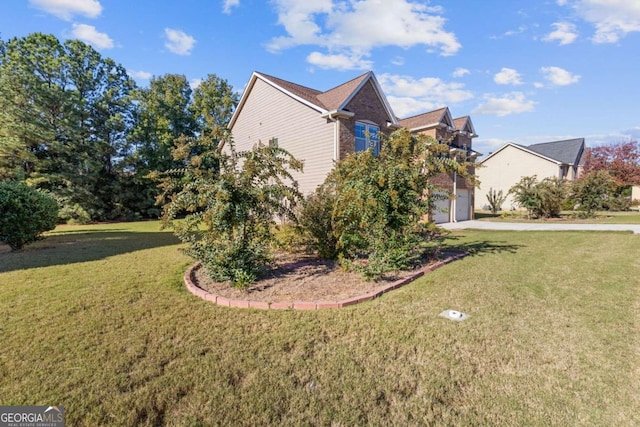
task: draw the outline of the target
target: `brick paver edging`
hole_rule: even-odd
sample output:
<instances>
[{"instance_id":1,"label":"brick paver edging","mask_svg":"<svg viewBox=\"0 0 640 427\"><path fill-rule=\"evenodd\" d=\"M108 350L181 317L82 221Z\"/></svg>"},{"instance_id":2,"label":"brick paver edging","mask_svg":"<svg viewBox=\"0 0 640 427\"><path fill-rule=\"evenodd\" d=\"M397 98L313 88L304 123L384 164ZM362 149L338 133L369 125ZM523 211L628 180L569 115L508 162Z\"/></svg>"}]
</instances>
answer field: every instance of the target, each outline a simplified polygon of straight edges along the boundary
<instances>
[{"instance_id":1,"label":"brick paver edging","mask_svg":"<svg viewBox=\"0 0 640 427\"><path fill-rule=\"evenodd\" d=\"M268 309L281 309L308 310L339 308L357 304L374 299L389 291L399 288L413 281L427 273L454 261L463 258L468 253L460 253L462 254L453 255L421 269L378 290L368 293L338 301L303 301L281 302L268 302L231 299L211 293L210 293L194 284L195 270L200 267L200 261L194 264L184 273L184 281L187 288L192 294L199 297L204 300L221 306L241 308Z\"/></svg>"}]
</instances>

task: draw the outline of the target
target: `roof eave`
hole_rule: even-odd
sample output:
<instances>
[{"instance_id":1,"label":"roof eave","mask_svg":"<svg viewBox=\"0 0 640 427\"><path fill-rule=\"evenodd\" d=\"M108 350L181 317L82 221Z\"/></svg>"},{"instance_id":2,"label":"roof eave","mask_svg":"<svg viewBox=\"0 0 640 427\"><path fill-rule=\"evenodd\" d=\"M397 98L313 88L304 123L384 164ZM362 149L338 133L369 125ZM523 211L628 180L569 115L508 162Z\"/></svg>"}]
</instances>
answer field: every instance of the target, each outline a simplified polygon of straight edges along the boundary
<instances>
[{"instance_id":1,"label":"roof eave","mask_svg":"<svg viewBox=\"0 0 640 427\"><path fill-rule=\"evenodd\" d=\"M235 110L229 123L229 129L231 129L235 123L239 114L256 82L259 79L290 97L315 110L323 114L327 113L327 110L320 106L298 96L272 81L265 76L257 72L253 72L251 77Z\"/></svg>"},{"instance_id":2,"label":"roof eave","mask_svg":"<svg viewBox=\"0 0 640 427\"><path fill-rule=\"evenodd\" d=\"M324 118L330 119L337 118L342 118L347 119L351 118L356 114L352 112L345 110L331 110L333 111L328 111L322 114L321 117Z\"/></svg>"},{"instance_id":3,"label":"roof eave","mask_svg":"<svg viewBox=\"0 0 640 427\"><path fill-rule=\"evenodd\" d=\"M535 156L543 159L553 163L557 165L562 165L563 163L533 151L525 147L509 142L491 154L486 158L479 163L483 163L485 162L499 153L508 147L511 146L515 148L526 152Z\"/></svg>"}]
</instances>

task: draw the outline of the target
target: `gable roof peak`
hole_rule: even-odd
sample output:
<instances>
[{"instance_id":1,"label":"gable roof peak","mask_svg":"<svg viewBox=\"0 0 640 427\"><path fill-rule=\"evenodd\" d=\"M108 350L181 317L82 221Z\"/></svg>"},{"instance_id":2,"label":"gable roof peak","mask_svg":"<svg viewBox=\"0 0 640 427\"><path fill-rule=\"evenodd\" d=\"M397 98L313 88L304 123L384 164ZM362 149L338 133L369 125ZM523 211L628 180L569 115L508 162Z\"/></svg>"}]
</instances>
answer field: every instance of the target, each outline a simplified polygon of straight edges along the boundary
<instances>
[{"instance_id":1,"label":"gable roof peak","mask_svg":"<svg viewBox=\"0 0 640 427\"><path fill-rule=\"evenodd\" d=\"M369 78L374 74L370 71L365 73L330 89L324 92L318 93L316 97L327 110L336 110L341 108L353 95L362 85Z\"/></svg>"},{"instance_id":2,"label":"gable roof peak","mask_svg":"<svg viewBox=\"0 0 640 427\"><path fill-rule=\"evenodd\" d=\"M446 126L453 127L453 120L450 113L449 108L445 106L434 110L399 120L400 125L410 130L417 130L431 127L444 125Z\"/></svg>"}]
</instances>

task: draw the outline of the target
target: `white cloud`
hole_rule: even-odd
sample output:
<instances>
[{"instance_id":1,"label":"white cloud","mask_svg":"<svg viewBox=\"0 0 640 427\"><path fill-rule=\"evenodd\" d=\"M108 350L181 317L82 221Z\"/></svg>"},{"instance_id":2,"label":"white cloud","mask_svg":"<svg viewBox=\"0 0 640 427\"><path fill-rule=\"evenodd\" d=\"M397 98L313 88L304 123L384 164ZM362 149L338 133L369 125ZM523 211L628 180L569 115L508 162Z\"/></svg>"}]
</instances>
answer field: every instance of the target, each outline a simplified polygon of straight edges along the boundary
<instances>
[{"instance_id":1,"label":"white cloud","mask_svg":"<svg viewBox=\"0 0 640 427\"><path fill-rule=\"evenodd\" d=\"M83 24L73 24L72 33L74 37L91 45L98 49L110 49L114 47L114 41L105 33L99 32L94 26Z\"/></svg>"},{"instance_id":2,"label":"white cloud","mask_svg":"<svg viewBox=\"0 0 640 427\"><path fill-rule=\"evenodd\" d=\"M516 30L509 30L504 33L504 36L511 36L524 33L528 28L524 25L520 25Z\"/></svg>"},{"instance_id":3,"label":"white cloud","mask_svg":"<svg viewBox=\"0 0 640 427\"><path fill-rule=\"evenodd\" d=\"M400 117L406 117L418 113L425 112L444 105L448 105L460 103L473 98L473 94L465 88L463 83L455 82L445 82L438 78L426 77L418 79L409 76L386 74L378 75L378 80L384 91L395 113Z\"/></svg>"},{"instance_id":4,"label":"white cloud","mask_svg":"<svg viewBox=\"0 0 640 427\"><path fill-rule=\"evenodd\" d=\"M640 3L636 0L565 0L562 4L571 6L578 15L588 22L594 25L596 30L592 40L595 43L614 43L631 32L640 32Z\"/></svg>"},{"instance_id":5,"label":"white cloud","mask_svg":"<svg viewBox=\"0 0 640 427\"><path fill-rule=\"evenodd\" d=\"M36 8L44 11L64 20L71 21L74 15L81 15L90 18L95 18L100 15L102 11L102 7L99 1L95 0L29 0L29 3Z\"/></svg>"},{"instance_id":6,"label":"white cloud","mask_svg":"<svg viewBox=\"0 0 640 427\"><path fill-rule=\"evenodd\" d=\"M479 105L471 112L474 114L478 114L495 115L501 117L509 115L533 111L536 103L534 101L528 100L522 92L511 92L501 96L487 95L484 96L484 102Z\"/></svg>"},{"instance_id":7,"label":"white cloud","mask_svg":"<svg viewBox=\"0 0 640 427\"><path fill-rule=\"evenodd\" d=\"M136 79L144 80L148 80L153 76L152 73L139 70L138 71L134 70L129 70L128 73L130 76Z\"/></svg>"},{"instance_id":8,"label":"white cloud","mask_svg":"<svg viewBox=\"0 0 640 427\"><path fill-rule=\"evenodd\" d=\"M403 66L405 62L405 59L399 55L392 60L391 61L392 64L398 66Z\"/></svg>"},{"instance_id":9,"label":"white cloud","mask_svg":"<svg viewBox=\"0 0 640 427\"><path fill-rule=\"evenodd\" d=\"M495 151L507 143L513 141L503 139L495 138L479 138L473 140L473 149L482 153L483 157L481 159L487 156L491 153Z\"/></svg>"},{"instance_id":10,"label":"white cloud","mask_svg":"<svg viewBox=\"0 0 640 427\"><path fill-rule=\"evenodd\" d=\"M175 29L165 28L164 32L167 39L165 43L165 47L173 53L180 55L190 55L196 41L193 37L180 30Z\"/></svg>"},{"instance_id":11,"label":"white cloud","mask_svg":"<svg viewBox=\"0 0 640 427\"><path fill-rule=\"evenodd\" d=\"M442 106L441 104L437 104L428 100L409 97L398 97L389 95L387 98L396 116L402 118L409 117L420 113L434 110Z\"/></svg>"},{"instance_id":12,"label":"white cloud","mask_svg":"<svg viewBox=\"0 0 640 427\"><path fill-rule=\"evenodd\" d=\"M543 88L544 86L544 84L540 82L534 82L533 84L535 88Z\"/></svg>"},{"instance_id":13,"label":"white cloud","mask_svg":"<svg viewBox=\"0 0 640 427\"><path fill-rule=\"evenodd\" d=\"M509 68L503 67L500 72L494 75L494 82L501 85L521 85L522 83L521 76L517 70Z\"/></svg>"},{"instance_id":14,"label":"white cloud","mask_svg":"<svg viewBox=\"0 0 640 427\"><path fill-rule=\"evenodd\" d=\"M307 56L307 62L320 68L327 69L347 70L362 69L364 70L372 68L373 64L371 61L365 60L360 55L349 56L345 54L325 54L318 52L313 52Z\"/></svg>"},{"instance_id":15,"label":"white cloud","mask_svg":"<svg viewBox=\"0 0 640 427\"><path fill-rule=\"evenodd\" d=\"M462 68L457 68L452 74L452 76L457 78L462 77L465 75L470 74L470 72L468 69Z\"/></svg>"},{"instance_id":16,"label":"white cloud","mask_svg":"<svg viewBox=\"0 0 640 427\"><path fill-rule=\"evenodd\" d=\"M565 45L573 43L577 39L578 35L575 25L571 23L565 22L558 22L551 25L556 29L543 38L544 41L558 41L560 45Z\"/></svg>"},{"instance_id":17,"label":"white cloud","mask_svg":"<svg viewBox=\"0 0 640 427\"><path fill-rule=\"evenodd\" d=\"M563 86L570 85L576 83L580 80L581 76L573 74L566 70L559 67L552 66L548 67L542 67L541 70L545 79L553 85L558 86Z\"/></svg>"},{"instance_id":18,"label":"white cloud","mask_svg":"<svg viewBox=\"0 0 640 427\"><path fill-rule=\"evenodd\" d=\"M240 3L240 0L225 0L224 3L223 8L223 12L227 14L231 14L231 9L235 7L238 7Z\"/></svg>"},{"instance_id":19,"label":"white cloud","mask_svg":"<svg viewBox=\"0 0 640 427\"><path fill-rule=\"evenodd\" d=\"M203 80L204 79L198 78L194 78L189 81L189 85L192 90L194 90L200 86L202 84Z\"/></svg>"},{"instance_id":20,"label":"white cloud","mask_svg":"<svg viewBox=\"0 0 640 427\"><path fill-rule=\"evenodd\" d=\"M313 2L306 0L274 0L278 17L278 23L283 26L287 35L274 38L266 46L272 53L299 45L312 45L328 49L329 55L367 56L372 49L388 46L407 48L420 45L437 50L444 56L455 54L461 47L454 34L443 29L447 20L442 17L442 9L407 0L359 0L347 0L335 3L331 0L318 0Z\"/></svg>"}]
</instances>

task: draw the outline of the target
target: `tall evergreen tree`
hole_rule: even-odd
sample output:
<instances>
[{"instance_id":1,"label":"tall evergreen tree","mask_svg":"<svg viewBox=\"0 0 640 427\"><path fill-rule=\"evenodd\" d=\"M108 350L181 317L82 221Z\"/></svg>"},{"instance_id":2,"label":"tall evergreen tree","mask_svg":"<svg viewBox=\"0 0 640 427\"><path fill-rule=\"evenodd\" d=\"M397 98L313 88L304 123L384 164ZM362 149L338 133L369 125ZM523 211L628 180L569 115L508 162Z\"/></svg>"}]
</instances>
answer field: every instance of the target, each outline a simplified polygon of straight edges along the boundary
<instances>
[{"instance_id":1,"label":"tall evergreen tree","mask_svg":"<svg viewBox=\"0 0 640 427\"><path fill-rule=\"evenodd\" d=\"M111 186L116 182L114 156L125 149L127 128L131 126L133 104L128 98L135 84L123 68L109 59L105 59L90 46L74 40L61 43L54 36L35 33L23 38L15 38L3 43L0 61L0 107L2 118L0 133L0 177L23 180L34 186L46 189L56 195L62 206L61 214L78 219L103 219L113 216L113 195L119 192Z\"/></svg>"}]
</instances>

